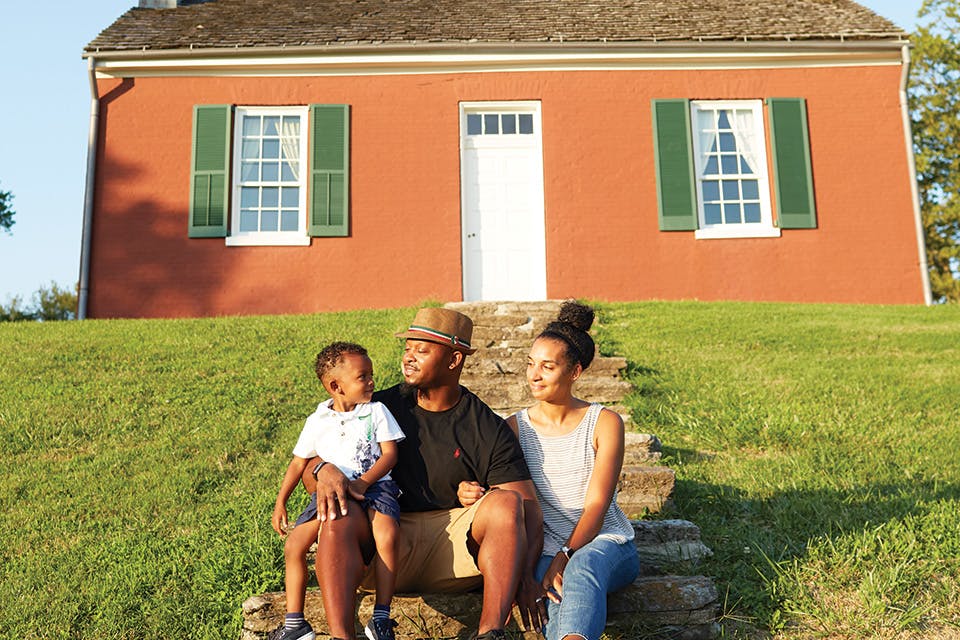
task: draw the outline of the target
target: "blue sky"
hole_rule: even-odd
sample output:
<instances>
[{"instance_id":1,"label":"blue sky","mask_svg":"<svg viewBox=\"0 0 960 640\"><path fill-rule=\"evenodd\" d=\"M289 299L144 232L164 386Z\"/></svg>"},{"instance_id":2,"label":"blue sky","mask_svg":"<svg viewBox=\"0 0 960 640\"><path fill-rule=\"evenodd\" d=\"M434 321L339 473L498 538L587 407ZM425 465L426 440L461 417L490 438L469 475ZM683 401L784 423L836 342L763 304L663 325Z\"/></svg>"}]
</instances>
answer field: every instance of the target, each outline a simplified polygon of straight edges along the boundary
<instances>
[{"instance_id":1,"label":"blue sky","mask_svg":"<svg viewBox=\"0 0 960 640\"><path fill-rule=\"evenodd\" d=\"M5 60L5 90L0 102L0 120L4 125L0 145L0 190L14 193L15 224L10 236L0 230L0 303L6 303L12 295L21 295L27 304L32 293L53 281L63 287L72 287L78 279L90 97L86 67L81 55L84 46L138 0L38 0L28 1L0 0L0 59ZM858 0L861 4L911 31L922 0Z\"/></svg>"}]
</instances>

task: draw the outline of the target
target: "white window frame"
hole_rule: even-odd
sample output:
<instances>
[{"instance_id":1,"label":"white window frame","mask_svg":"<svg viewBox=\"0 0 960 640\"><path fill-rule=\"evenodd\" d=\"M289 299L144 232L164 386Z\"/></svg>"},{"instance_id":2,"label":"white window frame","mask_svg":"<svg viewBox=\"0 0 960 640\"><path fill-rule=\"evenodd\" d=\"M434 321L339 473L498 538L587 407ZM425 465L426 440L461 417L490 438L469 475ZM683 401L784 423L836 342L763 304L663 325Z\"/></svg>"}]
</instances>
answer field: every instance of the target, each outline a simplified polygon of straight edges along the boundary
<instances>
[{"instance_id":1,"label":"white window frame","mask_svg":"<svg viewBox=\"0 0 960 640\"><path fill-rule=\"evenodd\" d=\"M307 106L275 107L238 106L235 110L233 130L233 156L231 183L230 232L226 239L226 246L307 246L312 242L308 232L307 217L307 194L308 174L307 155L309 118ZM240 231L241 191L243 184L241 180L242 130L244 116L265 116L273 116L296 115L300 116L299 143L299 176L298 231Z\"/></svg>"},{"instance_id":2,"label":"white window frame","mask_svg":"<svg viewBox=\"0 0 960 640\"><path fill-rule=\"evenodd\" d=\"M690 102L691 132L695 160L697 205L698 209L698 228L695 232L695 239L752 238L781 237L780 229L773 222L767 155L767 141L765 133L763 105L761 100L699 100ZM703 196L703 186L705 166L705 150L701 148L701 137L698 114L707 109L749 110L753 113L754 129L751 135L751 145L755 158L754 175L758 182L761 222L751 223L746 222L711 224L706 224Z\"/></svg>"}]
</instances>

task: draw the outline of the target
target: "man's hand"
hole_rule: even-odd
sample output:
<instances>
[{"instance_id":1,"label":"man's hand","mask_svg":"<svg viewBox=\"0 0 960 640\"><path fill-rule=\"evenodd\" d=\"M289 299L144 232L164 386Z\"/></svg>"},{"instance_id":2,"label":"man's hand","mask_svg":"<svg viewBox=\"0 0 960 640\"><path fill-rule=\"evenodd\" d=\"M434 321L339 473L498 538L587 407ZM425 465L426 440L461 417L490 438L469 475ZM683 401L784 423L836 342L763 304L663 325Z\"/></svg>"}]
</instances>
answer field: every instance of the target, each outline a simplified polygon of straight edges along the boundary
<instances>
[{"instance_id":1,"label":"man's hand","mask_svg":"<svg viewBox=\"0 0 960 640\"><path fill-rule=\"evenodd\" d=\"M324 464L317 476L317 516L320 521L334 520L339 516L346 516L348 499L352 496L356 498L348 480L335 464ZM358 498L363 498L362 493Z\"/></svg>"},{"instance_id":2,"label":"man's hand","mask_svg":"<svg viewBox=\"0 0 960 640\"><path fill-rule=\"evenodd\" d=\"M471 506L484 496L485 492L484 487L475 481L462 481L458 486L457 496L462 506L467 507Z\"/></svg>"},{"instance_id":3,"label":"man's hand","mask_svg":"<svg viewBox=\"0 0 960 640\"><path fill-rule=\"evenodd\" d=\"M516 598L516 604L521 616L521 622L525 631L535 631L541 633L547 621L546 598L548 594L531 576L521 579Z\"/></svg>"}]
</instances>

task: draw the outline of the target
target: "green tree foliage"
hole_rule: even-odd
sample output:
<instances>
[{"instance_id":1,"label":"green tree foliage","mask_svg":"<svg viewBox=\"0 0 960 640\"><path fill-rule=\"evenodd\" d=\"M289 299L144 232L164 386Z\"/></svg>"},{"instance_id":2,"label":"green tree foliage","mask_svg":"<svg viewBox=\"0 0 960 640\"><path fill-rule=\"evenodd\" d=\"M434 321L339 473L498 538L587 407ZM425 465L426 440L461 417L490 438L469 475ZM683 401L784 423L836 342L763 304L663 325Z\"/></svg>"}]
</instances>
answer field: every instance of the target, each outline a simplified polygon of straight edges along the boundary
<instances>
[{"instance_id":1,"label":"green tree foliage","mask_svg":"<svg viewBox=\"0 0 960 640\"><path fill-rule=\"evenodd\" d=\"M36 320L42 321L70 320L76 318L77 302L77 295L76 288L72 291L51 282L49 287L42 287L35 292L32 297L32 306L24 308L22 299L19 295L9 298L6 304L0 303L0 322L11 322Z\"/></svg>"},{"instance_id":2,"label":"green tree foliage","mask_svg":"<svg viewBox=\"0 0 960 640\"><path fill-rule=\"evenodd\" d=\"M919 15L921 23L913 37L914 48L910 91L913 137L932 294L935 300L960 302L960 0L924 0Z\"/></svg>"},{"instance_id":3,"label":"green tree foliage","mask_svg":"<svg viewBox=\"0 0 960 640\"><path fill-rule=\"evenodd\" d=\"M9 233L14 223L14 211L11 204L13 199L13 194L6 191L0 191L0 229L3 229Z\"/></svg>"}]
</instances>

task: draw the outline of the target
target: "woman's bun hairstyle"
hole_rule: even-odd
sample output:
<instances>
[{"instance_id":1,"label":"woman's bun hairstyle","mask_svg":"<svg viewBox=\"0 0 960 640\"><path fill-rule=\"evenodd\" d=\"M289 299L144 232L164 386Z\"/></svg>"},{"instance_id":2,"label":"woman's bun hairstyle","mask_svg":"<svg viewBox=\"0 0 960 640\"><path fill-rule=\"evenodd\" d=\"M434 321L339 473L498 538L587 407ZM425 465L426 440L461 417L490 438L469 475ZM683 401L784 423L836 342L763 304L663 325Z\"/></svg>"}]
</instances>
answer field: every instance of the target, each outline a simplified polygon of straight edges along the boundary
<instances>
[{"instance_id":1,"label":"woman's bun hairstyle","mask_svg":"<svg viewBox=\"0 0 960 640\"><path fill-rule=\"evenodd\" d=\"M563 303L556 320L549 323L539 337L547 337L561 340L566 344L568 359L571 364L579 362L584 370L588 368L593 359L595 351L595 344L589 332L595 316L594 310L590 307L569 299Z\"/></svg>"}]
</instances>

